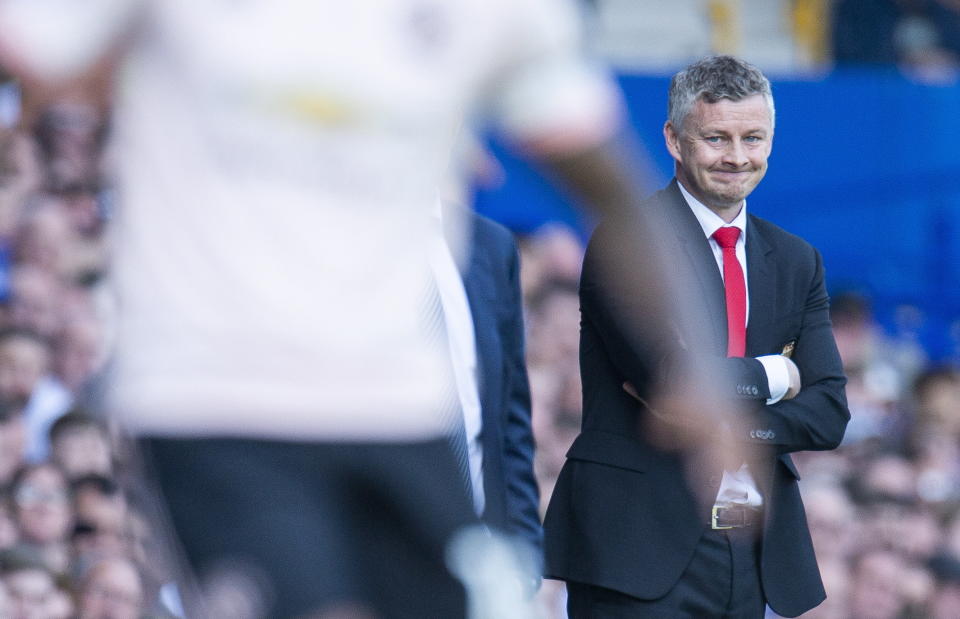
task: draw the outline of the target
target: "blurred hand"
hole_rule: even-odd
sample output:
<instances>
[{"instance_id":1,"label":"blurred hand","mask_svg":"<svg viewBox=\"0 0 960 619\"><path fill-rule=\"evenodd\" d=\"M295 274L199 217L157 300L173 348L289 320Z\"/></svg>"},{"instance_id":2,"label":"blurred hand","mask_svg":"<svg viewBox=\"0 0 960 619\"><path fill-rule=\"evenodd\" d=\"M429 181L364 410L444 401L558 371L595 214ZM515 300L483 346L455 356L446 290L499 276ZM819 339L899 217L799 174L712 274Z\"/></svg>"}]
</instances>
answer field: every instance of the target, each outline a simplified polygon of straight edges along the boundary
<instances>
[{"instance_id":1,"label":"blurred hand","mask_svg":"<svg viewBox=\"0 0 960 619\"><path fill-rule=\"evenodd\" d=\"M639 429L650 442L664 450L679 450L695 446L700 450L715 452L716 457L725 463L739 463L743 461L742 452L744 446L734 441L730 423L743 416L736 414L734 401L716 397L707 389L697 389L692 386L676 390L668 395L656 396L650 401L645 400L630 382L623 382L622 389L646 407L650 414L642 418L643 426Z\"/></svg>"},{"instance_id":2,"label":"blurred hand","mask_svg":"<svg viewBox=\"0 0 960 619\"><path fill-rule=\"evenodd\" d=\"M653 397L649 403L642 398L632 384L624 382L622 388L646 407L650 414L641 416L641 425L638 430L648 442L665 451L681 451L685 453L685 472L689 489L695 494L702 506L713 505L722 470L735 471L746 461L751 445L734 437L746 435L735 427L738 419L745 418L734 410L738 404L731 400L712 396L712 390L707 388L698 389L691 385L667 395Z\"/></svg>"}]
</instances>

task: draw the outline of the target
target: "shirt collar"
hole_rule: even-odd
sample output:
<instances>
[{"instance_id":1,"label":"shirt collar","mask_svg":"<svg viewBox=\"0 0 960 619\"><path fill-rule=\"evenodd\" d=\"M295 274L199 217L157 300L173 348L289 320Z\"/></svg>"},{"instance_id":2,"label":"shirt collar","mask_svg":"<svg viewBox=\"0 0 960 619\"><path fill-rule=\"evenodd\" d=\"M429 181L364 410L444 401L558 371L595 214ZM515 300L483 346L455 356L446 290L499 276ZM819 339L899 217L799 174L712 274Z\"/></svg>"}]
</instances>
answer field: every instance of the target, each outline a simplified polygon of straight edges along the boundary
<instances>
[{"instance_id":1,"label":"shirt collar","mask_svg":"<svg viewBox=\"0 0 960 619\"><path fill-rule=\"evenodd\" d=\"M734 220L728 224L720 217L686 190L681 182L677 181L678 186L686 202L696 217L705 235L709 239L720 228L726 226L738 227L741 231L740 240L745 241L746 217L747 208L746 199L744 199L740 211Z\"/></svg>"}]
</instances>

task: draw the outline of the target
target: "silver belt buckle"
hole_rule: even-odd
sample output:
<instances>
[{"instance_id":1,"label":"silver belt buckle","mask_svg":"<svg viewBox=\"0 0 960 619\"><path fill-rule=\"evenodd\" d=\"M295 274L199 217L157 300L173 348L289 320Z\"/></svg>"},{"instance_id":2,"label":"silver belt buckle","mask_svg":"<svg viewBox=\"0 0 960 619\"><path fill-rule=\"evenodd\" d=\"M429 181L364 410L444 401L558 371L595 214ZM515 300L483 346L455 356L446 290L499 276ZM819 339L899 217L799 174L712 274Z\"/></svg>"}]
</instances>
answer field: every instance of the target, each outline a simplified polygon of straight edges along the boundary
<instances>
[{"instance_id":1,"label":"silver belt buckle","mask_svg":"<svg viewBox=\"0 0 960 619\"><path fill-rule=\"evenodd\" d=\"M718 511L724 508L717 505L713 505L711 513L711 528L714 530L726 530L731 529L736 527L733 526L722 526L717 524L718 516Z\"/></svg>"}]
</instances>

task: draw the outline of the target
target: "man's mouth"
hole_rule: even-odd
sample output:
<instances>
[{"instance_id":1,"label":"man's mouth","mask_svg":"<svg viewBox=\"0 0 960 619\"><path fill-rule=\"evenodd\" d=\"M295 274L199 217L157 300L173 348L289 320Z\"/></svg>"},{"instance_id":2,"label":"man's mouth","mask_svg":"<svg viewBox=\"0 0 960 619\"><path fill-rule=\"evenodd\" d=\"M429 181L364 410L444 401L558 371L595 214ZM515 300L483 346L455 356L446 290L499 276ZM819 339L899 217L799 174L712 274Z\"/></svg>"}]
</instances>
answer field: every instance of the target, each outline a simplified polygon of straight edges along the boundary
<instances>
[{"instance_id":1,"label":"man's mouth","mask_svg":"<svg viewBox=\"0 0 960 619\"><path fill-rule=\"evenodd\" d=\"M716 170L712 172L713 176L720 179L728 180L732 180L740 178L746 176L751 171L747 170L738 171L722 170Z\"/></svg>"}]
</instances>

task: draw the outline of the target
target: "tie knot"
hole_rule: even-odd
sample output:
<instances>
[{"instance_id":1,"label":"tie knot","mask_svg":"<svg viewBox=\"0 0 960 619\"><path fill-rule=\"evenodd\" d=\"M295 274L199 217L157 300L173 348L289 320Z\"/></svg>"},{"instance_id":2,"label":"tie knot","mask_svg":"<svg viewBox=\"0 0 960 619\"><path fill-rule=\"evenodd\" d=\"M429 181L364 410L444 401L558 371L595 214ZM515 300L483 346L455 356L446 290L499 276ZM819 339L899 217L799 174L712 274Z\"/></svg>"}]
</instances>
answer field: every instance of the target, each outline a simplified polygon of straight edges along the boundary
<instances>
[{"instance_id":1,"label":"tie knot","mask_svg":"<svg viewBox=\"0 0 960 619\"><path fill-rule=\"evenodd\" d=\"M716 230L713 235L720 247L724 249L734 248L740 235L740 229L736 227L731 226L729 227L722 227Z\"/></svg>"}]
</instances>

